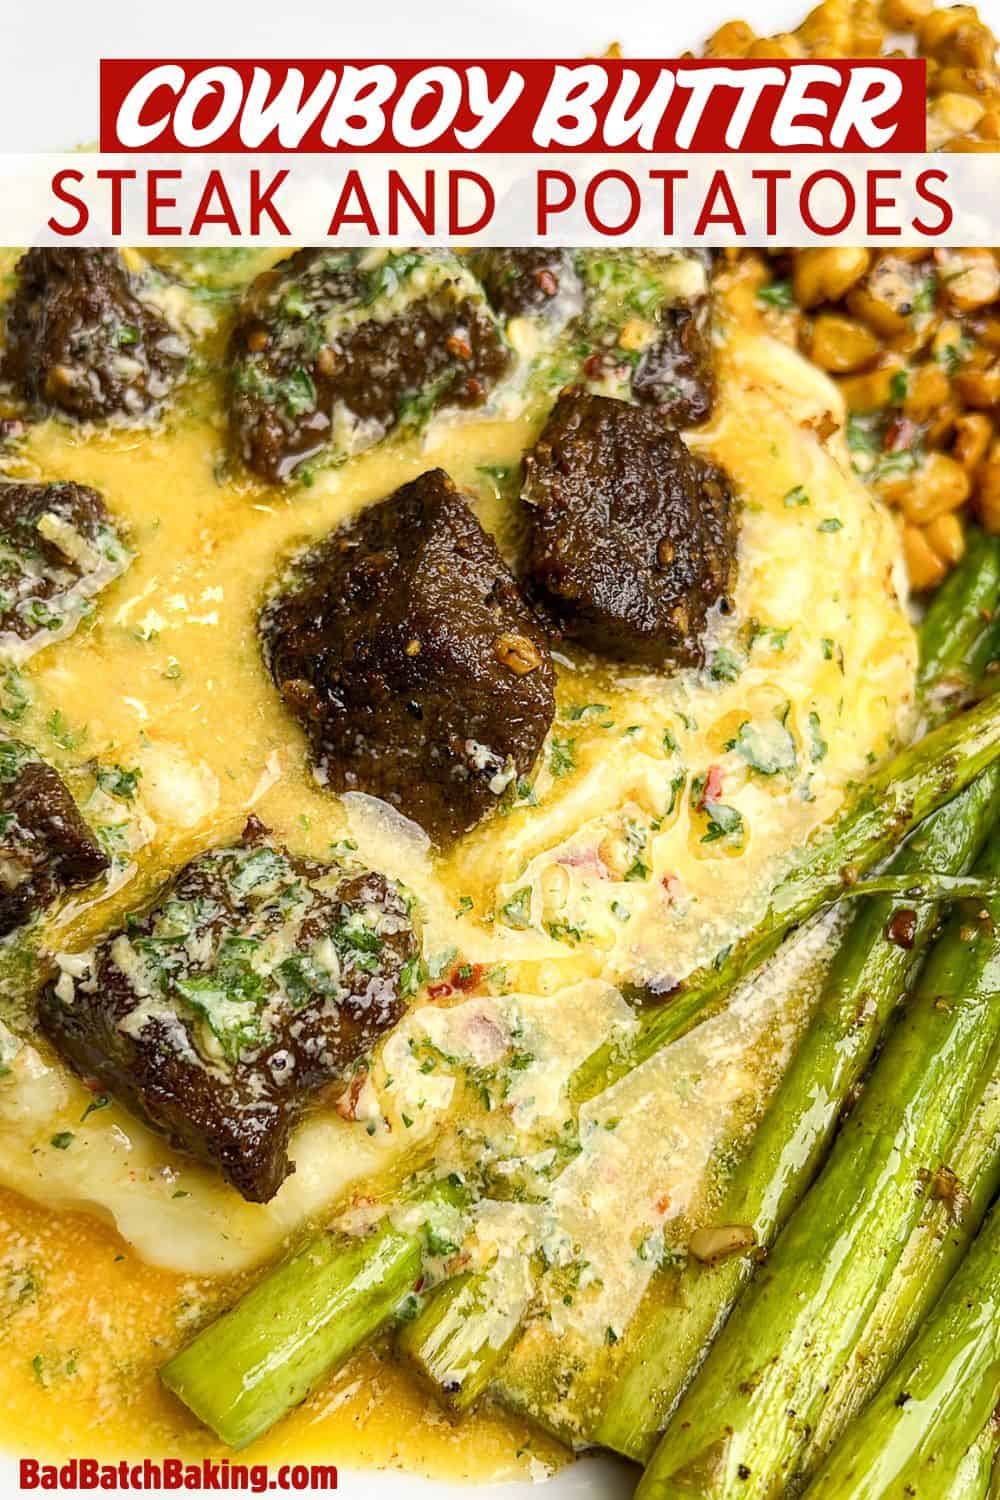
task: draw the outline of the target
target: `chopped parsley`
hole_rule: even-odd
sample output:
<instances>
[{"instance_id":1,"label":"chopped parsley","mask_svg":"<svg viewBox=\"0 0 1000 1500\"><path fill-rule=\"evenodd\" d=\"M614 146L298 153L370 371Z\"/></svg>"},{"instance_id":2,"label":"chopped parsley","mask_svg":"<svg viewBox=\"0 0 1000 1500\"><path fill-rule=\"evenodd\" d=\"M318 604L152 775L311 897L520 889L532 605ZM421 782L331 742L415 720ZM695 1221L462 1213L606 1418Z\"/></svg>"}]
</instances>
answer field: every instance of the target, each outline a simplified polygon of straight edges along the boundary
<instances>
[{"instance_id":1,"label":"chopped parsley","mask_svg":"<svg viewBox=\"0 0 1000 1500\"><path fill-rule=\"evenodd\" d=\"M624 873L624 881L629 882L644 882L650 877L650 868L644 857L648 840L648 831L633 819L629 819L625 826L625 839L626 849L632 861Z\"/></svg>"},{"instance_id":2,"label":"chopped parsley","mask_svg":"<svg viewBox=\"0 0 1000 1500\"><path fill-rule=\"evenodd\" d=\"M107 1108L111 1102L110 1096L106 1094L102 1094L97 1096L87 1104L80 1118L80 1123L84 1123L91 1114Z\"/></svg>"},{"instance_id":3,"label":"chopped parsley","mask_svg":"<svg viewBox=\"0 0 1000 1500\"><path fill-rule=\"evenodd\" d=\"M519 889L501 908L501 916L507 925L520 930L527 928L531 925L531 901L532 893L530 885Z\"/></svg>"},{"instance_id":4,"label":"chopped parsley","mask_svg":"<svg viewBox=\"0 0 1000 1500\"><path fill-rule=\"evenodd\" d=\"M129 801L134 799L142 773L139 768L126 769L118 765L108 767L104 766L98 767L96 774L97 784L102 790L111 795Z\"/></svg>"},{"instance_id":5,"label":"chopped parsley","mask_svg":"<svg viewBox=\"0 0 1000 1500\"><path fill-rule=\"evenodd\" d=\"M575 722L597 719L610 712L609 705L594 702L583 704L574 704L568 706L562 716L565 720ZM612 720L601 725L606 728L612 727Z\"/></svg>"},{"instance_id":6,"label":"chopped parsley","mask_svg":"<svg viewBox=\"0 0 1000 1500\"><path fill-rule=\"evenodd\" d=\"M762 726L749 721L743 721L735 738L725 747L735 752L754 770L763 775L768 776L795 771L797 762L794 739L785 726L777 721Z\"/></svg>"},{"instance_id":7,"label":"chopped parsley","mask_svg":"<svg viewBox=\"0 0 1000 1500\"><path fill-rule=\"evenodd\" d=\"M932 272L922 283L913 298L912 305L914 312L920 314L926 314L932 312L935 306L938 288L938 280L936 274Z\"/></svg>"},{"instance_id":8,"label":"chopped parsley","mask_svg":"<svg viewBox=\"0 0 1000 1500\"><path fill-rule=\"evenodd\" d=\"M745 662L733 652L725 648L720 648L713 653L709 663L709 675L712 680L731 683L738 679L744 668Z\"/></svg>"},{"instance_id":9,"label":"chopped parsley","mask_svg":"<svg viewBox=\"0 0 1000 1500\"><path fill-rule=\"evenodd\" d=\"M791 280L784 279L775 281L769 285L758 289L756 293L756 300L765 305L788 310L794 306L794 295Z\"/></svg>"},{"instance_id":10,"label":"chopped parsley","mask_svg":"<svg viewBox=\"0 0 1000 1500\"><path fill-rule=\"evenodd\" d=\"M811 711L808 716L808 723L810 743L810 759L815 763L824 759L828 750L828 745L822 735L820 717L815 711Z\"/></svg>"},{"instance_id":11,"label":"chopped parsley","mask_svg":"<svg viewBox=\"0 0 1000 1500\"><path fill-rule=\"evenodd\" d=\"M709 819L707 829L701 840L704 845L720 841L737 845L742 844L744 837L744 820L738 809L721 803L706 801L705 810Z\"/></svg>"},{"instance_id":12,"label":"chopped parsley","mask_svg":"<svg viewBox=\"0 0 1000 1500\"><path fill-rule=\"evenodd\" d=\"M575 747L575 740L571 737L553 736L550 749L549 768L553 776L560 778L564 777L576 768Z\"/></svg>"}]
</instances>

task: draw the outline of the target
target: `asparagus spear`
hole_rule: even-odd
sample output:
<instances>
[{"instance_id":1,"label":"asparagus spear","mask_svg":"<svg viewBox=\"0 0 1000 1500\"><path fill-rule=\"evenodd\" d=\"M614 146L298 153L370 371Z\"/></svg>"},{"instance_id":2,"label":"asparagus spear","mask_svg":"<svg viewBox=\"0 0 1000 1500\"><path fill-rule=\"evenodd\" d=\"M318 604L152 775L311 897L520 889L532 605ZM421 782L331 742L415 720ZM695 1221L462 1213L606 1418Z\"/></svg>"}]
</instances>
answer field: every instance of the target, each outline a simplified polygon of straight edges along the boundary
<instances>
[{"instance_id":1,"label":"asparagus spear","mask_svg":"<svg viewBox=\"0 0 1000 1500\"><path fill-rule=\"evenodd\" d=\"M488 1273L467 1273L443 1285L432 1294L415 1320L403 1326L397 1342L400 1350L431 1385L442 1402L455 1413L469 1409L484 1391L520 1332L530 1289L522 1284L499 1295Z\"/></svg>"},{"instance_id":2,"label":"asparagus spear","mask_svg":"<svg viewBox=\"0 0 1000 1500\"><path fill-rule=\"evenodd\" d=\"M965 916L957 912L934 948L905 1015L891 1035L855 1110L842 1128L823 1172L785 1227L764 1267L727 1323L677 1409L636 1493L643 1500L694 1495L711 1500L738 1494L742 1500L770 1500L804 1478L809 1437L900 1256L921 1211L923 1197L969 1111L981 1072L999 1037L1000 901L994 899L970 934ZM986 874L1000 869L1000 838L993 838L978 866Z\"/></svg>"},{"instance_id":3,"label":"asparagus spear","mask_svg":"<svg viewBox=\"0 0 1000 1500\"><path fill-rule=\"evenodd\" d=\"M761 922L721 957L691 974L669 1000L647 1009L638 1034L625 1044L607 1043L582 1064L571 1081L571 1094L578 1103L590 1098L721 1007L734 984L771 955L791 930L842 895L846 885L885 859L915 826L972 781L999 753L996 738L1000 714L995 698L990 698L936 728L915 745L904 750L858 789L838 818L817 831L775 887Z\"/></svg>"},{"instance_id":4,"label":"asparagus spear","mask_svg":"<svg viewBox=\"0 0 1000 1500\"><path fill-rule=\"evenodd\" d=\"M1000 698L982 702L905 750L854 794L839 817L820 833L776 891L759 934L746 939L717 969L695 975L681 997L656 1013L641 1045L628 1058L597 1054L587 1082L593 1093L720 1006L726 990L755 964L771 954L787 931L842 895L846 885L878 863L924 819L955 797L1000 755ZM381 1296L374 1270L355 1279L351 1264L333 1257L327 1278L281 1277L282 1268L266 1277L227 1316L227 1330L217 1335L234 1384L227 1394L227 1381L220 1376L210 1330L166 1367L167 1383L211 1426L233 1443L246 1443L291 1409L320 1377L386 1321L400 1297L390 1256L384 1273L392 1282ZM227 1420L227 1400L239 1403L244 1381L261 1390L261 1410L243 1427L238 1412L231 1425ZM333 1335L323 1317L323 1288L338 1308L339 1330ZM301 1342L294 1330L311 1318L316 1336Z\"/></svg>"},{"instance_id":5,"label":"asparagus spear","mask_svg":"<svg viewBox=\"0 0 1000 1500\"><path fill-rule=\"evenodd\" d=\"M904 781L915 795L913 770L877 776L878 792L867 783L853 804L817 840L819 874L797 868L778 889L763 928L749 937L740 955L726 960L718 969L702 970L682 996L658 1008L638 1046L620 1057L603 1048L574 1076L587 1082L575 1091L588 1097L716 1010L737 979L772 952L790 928L844 892L844 864L852 865L850 879L886 854L885 833L872 826L883 818L892 823L891 804L913 817L916 804L897 801L898 786ZM499 1340L465 1310L490 1306L497 1293L483 1272L474 1287L466 1286L460 1303L452 1302L444 1287L432 1294L416 1328L407 1331L406 1353L423 1375L435 1383L446 1404L462 1408L494 1378L512 1341ZM647 1381L641 1365L596 1439L638 1458L646 1455L672 1402L676 1399L718 1323L713 1295L707 1285L703 1301L687 1329L694 1341L682 1346L672 1328L660 1356L669 1369ZM992 817L987 811L997 794L997 782L991 771L973 793L968 819L964 803L948 813L925 854L905 854L901 872L950 866L948 849L956 859L954 869L965 869ZM900 769L924 748L948 740L969 715L961 715L897 757L892 766ZM907 967L906 954L896 953L897 991L882 999L882 1022L897 997ZM845 1006L839 1029L852 1037L860 989ZM818 1122L817 1154L835 1119L842 1097L833 1104L825 1126ZM923 941L933 923L932 910L918 917L913 939ZM492 1306L490 1317L507 1328L514 1308ZM767 1214L780 1215L780 1203L762 1206L764 1232L773 1236L776 1221L767 1226ZM860 1070L875 1040L878 1028L869 1031L866 1052L859 1029ZM807 1059L795 1076L807 1099L810 1088ZM873 925L888 920L892 907L876 902ZM777 1151L781 1132L791 1122L776 1120L769 1148ZM836 1040L826 1038L827 1066L836 1064ZM873 983L873 975L852 976L848 965L843 982ZM742 1281L731 1271L720 1274L732 1278L730 1307ZM817 1033L812 1063L818 1066L823 1033ZM993 744L976 763L984 766L999 748ZM777 1165L780 1174L788 1173L793 1154ZM795 1199L790 1191L785 1213ZM844 1069L851 1072L845 1051Z\"/></svg>"},{"instance_id":6,"label":"asparagus spear","mask_svg":"<svg viewBox=\"0 0 1000 1500\"><path fill-rule=\"evenodd\" d=\"M994 1463L999 1435L992 1419L987 1426L971 1446L958 1465L953 1480L942 1494L942 1500L989 1500Z\"/></svg>"},{"instance_id":7,"label":"asparagus spear","mask_svg":"<svg viewBox=\"0 0 1000 1500\"><path fill-rule=\"evenodd\" d=\"M862 1416L852 1425L809 1490L809 1500L850 1496L854 1500L899 1500L916 1495L930 1500L949 1495L968 1453L988 1427L1000 1397L1000 1214L994 1211L918 1337Z\"/></svg>"},{"instance_id":8,"label":"asparagus spear","mask_svg":"<svg viewBox=\"0 0 1000 1500\"><path fill-rule=\"evenodd\" d=\"M894 906L885 901L867 903L855 918L830 973L813 1020L719 1210L720 1222L752 1224L759 1250L768 1246L808 1185L829 1142L837 1118L869 1059L909 970L905 953L887 942ZM670 1268L650 1290L593 1433L595 1441L643 1462L749 1277L753 1260L741 1255L708 1267ZM891 1284L872 1324L880 1326L875 1348L860 1346L852 1389L861 1401L886 1371L875 1349L900 1351L978 1227L1000 1173L1000 1157L994 1158L994 1145L1000 1145L1000 1089L987 1089L954 1164L968 1198L960 1225L941 1227L941 1204L927 1215L897 1273L911 1294L905 1299ZM1000 640L1000 539L975 533L960 565L936 594L921 626L919 687L929 714L934 715L955 685L975 685L994 657ZM891 876L919 864L939 872L963 869L996 817L988 776L929 821L889 870ZM937 908L925 905L918 914L910 957L916 960L937 918ZM952 834L964 828L972 843L961 849ZM913 1310L908 1325L901 1309Z\"/></svg>"},{"instance_id":9,"label":"asparagus spear","mask_svg":"<svg viewBox=\"0 0 1000 1500\"><path fill-rule=\"evenodd\" d=\"M866 1063L910 967L937 919L936 907L924 906L914 927L911 953L889 944L884 933L895 909L890 902L866 903L828 985L816 1019L803 1044L802 1053L761 1128L764 1134L734 1186L725 1217L754 1225L761 1245L770 1241L808 1183L846 1097ZM669 1413L746 1280L750 1262L743 1257L700 1274L669 1272L656 1289L665 1296L642 1312L643 1329L604 1405L593 1439L636 1459L646 1459ZM530 1299L522 1292L505 1302L487 1274L472 1278L454 1298L444 1286L431 1296L418 1320L405 1330L404 1352L452 1410L466 1408L496 1375L512 1340L497 1333L519 1320ZM992 622L1000 596L1000 539L976 535L944 589L938 591L921 627L920 691L932 723L946 685L978 681L993 653ZM978 790L928 820L925 837L893 864L888 878L905 879L906 871L935 871L941 887L950 872L966 869L993 817L994 783L983 781ZM582 1094L599 1091L585 1071L576 1081ZM940 889L922 894L937 899L947 894Z\"/></svg>"},{"instance_id":10,"label":"asparagus spear","mask_svg":"<svg viewBox=\"0 0 1000 1500\"><path fill-rule=\"evenodd\" d=\"M811 1439L807 1468L818 1467L838 1431L866 1405L917 1332L966 1253L1000 1185L1000 1050L998 1046L988 1061L977 1089L978 1102L949 1151L948 1170L938 1186L939 1197L932 1195L839 1381L828 1398L828 1410L835 1415L832 1425L821 1419Z\"/></svg>"},{"instance_id":11,"label":"asparagus spear","mask_svg":"<svg viewBox=\"0 0 1000 1500\"><path fill-rule=\"evenodd\" d=\"M718 1224L752 1226L755 1251L703 1266L692 1259L659 1275L636 1321L637 1332L593 1434L595 1442L641 1461L646 1460L681 1395L753 1272L758 1254L769 1247L806 1189L828 1147L840 1114L869 1061L910 973L937 923L937 907L927 904L914 913L905 948L891 937L898 904L889 899L866 901L844 938L804 1037L731 1182L716 1216ZM1000 818L1000 772L992 768L955 800L928 820L890 867L899 874L924 868L956 872L970 867L989 828Z\"/></svg>"},{"instance_id":12,"label":"asparagus spear","mask_svg":"<svg viewBox=\"0 0 1000 1500\"><path fill-rule=\"evenodd\" d=\"M389 1318L420 1278L422 1261L421 1227L399 1229L386 1219L372 1232L359 1238L321 1234L263 1278L230 1309L197 1336L160 1371L161 1380L204 1423L235 1450L245 1447L306 1397L312 1387ZM432 1189L427 1199L428 1214L441 1203L455 1202L448 1186Z\"/></svg>"},{"instance_id":13,"label":"asparagus spear","mask_svg":"<svg viewBox=\"0 0 1000 1500\"><path fill-rule=\"evenodd\" d=\"M918 690L931 703L974 680L977 656L993 630L1000 591L1000 538L974 530L968 535L966 551L960 564L935 594L921 626Z\"/></svg>"}]
</instances>

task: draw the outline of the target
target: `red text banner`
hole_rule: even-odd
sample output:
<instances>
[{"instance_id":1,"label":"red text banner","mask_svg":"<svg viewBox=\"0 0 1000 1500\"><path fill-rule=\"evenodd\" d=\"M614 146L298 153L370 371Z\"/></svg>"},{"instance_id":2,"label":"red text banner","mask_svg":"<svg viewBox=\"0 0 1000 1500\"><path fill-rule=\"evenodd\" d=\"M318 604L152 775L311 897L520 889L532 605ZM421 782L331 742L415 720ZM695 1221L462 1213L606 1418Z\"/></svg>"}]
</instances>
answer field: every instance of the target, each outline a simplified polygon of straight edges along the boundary
<instances>
[{"instance_id":1,"label":"red text banner","mask_svg":"<svg viewBox=\"0 0 1000 1500\"><path fill-rule=\"evenodd\" d=\"M407 152L520 154L542 152L634 153L921 152L925 150L925 62L911 59L821 60L521 60L391 61L118 59L101 61L100 150L117 153L374 153Z\"/></svg>"}]
</instances>

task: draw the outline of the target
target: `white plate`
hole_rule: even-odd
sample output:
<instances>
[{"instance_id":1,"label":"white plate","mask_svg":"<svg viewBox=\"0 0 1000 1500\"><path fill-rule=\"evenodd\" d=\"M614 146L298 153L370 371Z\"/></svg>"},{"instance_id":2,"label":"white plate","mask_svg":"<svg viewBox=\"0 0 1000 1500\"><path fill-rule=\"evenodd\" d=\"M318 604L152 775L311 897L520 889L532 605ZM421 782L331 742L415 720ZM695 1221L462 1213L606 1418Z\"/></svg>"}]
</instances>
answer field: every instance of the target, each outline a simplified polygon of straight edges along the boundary
<instances>
[{"instance_id":1,"label":"white plate","mask_svg":"<svg viewBox=\"0 0 1000 1500\"><path fill-rule=\"evenodd\" d=\"M49 4L18 3L16 21L5 24L0 62L0 151L58 150L97 138L99 57L380 57L569 56L599 53L611 42L619 41L627 55L669 57L696 46L722 22L743 15L761 34L794 27L808 10L808 0L699 0L698 6L653 4L648 0L500 0L437 0L429 7L406 0L332 5L325 14L315 0L168 0L167 6L134 0L98 0L97 5L81 5L78 0L49 0ZM633 1491L637 1470L608 1457L584 1458L546 1484L544 1500L625 1500ZM352 1500L455 1500L455 1487L402 1474L341 1472L340 1493ZM491 1486L488 1500L527 1500L539 1492L530 1484ZM0 1495L17 1493L15 1463L0 1456ZM980 0L980 15L1000 30L1000 0Z\"/></svg>"}]
</instances>

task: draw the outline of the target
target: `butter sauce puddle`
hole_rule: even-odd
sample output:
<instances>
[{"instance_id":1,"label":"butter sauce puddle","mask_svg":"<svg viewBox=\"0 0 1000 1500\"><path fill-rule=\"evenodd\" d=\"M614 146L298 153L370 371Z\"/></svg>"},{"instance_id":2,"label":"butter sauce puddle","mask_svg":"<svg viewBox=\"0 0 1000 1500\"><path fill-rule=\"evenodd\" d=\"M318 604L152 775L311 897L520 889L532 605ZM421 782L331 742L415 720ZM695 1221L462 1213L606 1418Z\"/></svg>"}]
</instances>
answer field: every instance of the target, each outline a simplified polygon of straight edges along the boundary
<instances>
[{"instance_id":1,"label":"butter sauce puddle","mask_svg":"<svg viewBox=\"0 0 1000 1500\"><path fill-rule=\"evenodd\" d=\"M37 698L24 732L69 773L91 756L143 769L116 889L69 904L51 938L63 951L82 947L201 847L234 837L250 808L302 852L324 854L330 842L352 834L363 857L412 884L425 905L425 952L505 971L510 994L415 1010L385 1047L373 1073L367 1123L319 1112L301 1127L293 1147L299 1170L270 1206L249 1206L110 1105L80 1124L88 1094L27 1044L14 1059L14 1086L0 1098L0 1180L57 1211L73 1207L110 1217L149 1265L142 1267L106 1227L4 1198L7 1257L22 1243L47 1262L46 1338L61 1351L81 1341L96 1301L106 1322L135 1330L155 1303L165 1308L155 1350L130 1346L132 1407L104 1403L126 1448L180 1420L157 1390L153 1370L189 1324L175 1311L187 1282L250 1266L274 1253L286 1235L360 1188L384 1190L429 1153L461 1163L447 1078L406 1067L407 1040L417 1029L451 1045L467 1021L499 1023L514 1010L537 1031L533 1103L511 1099L502 1124L534 1149L561 1114L561 1082L610 1027L629 1025L616 986L628 979L661 983L714 953L748 922L783 855L838 806L842 785L907 732L915 648L896 590L899 558L892 524L850 476L839 438L825 452L811 426L839 404L827 382L785 347L732 330L723 349L723 412L698 439L730 469L744 501L737 614L717 623L711 649L743 658L738 676L655 678L569 661L560 672L559 713L529 804L494 819L437 860L369 806L330 798L309 777L302 741L261 670L255 636L257 601L288 550L437 462L478 495L480 516L511 549L510 502L483 471L514 467L538 425L529 417L435 424L424 443L388 444L288 498L214 477L223 436L214 384L195 379L163 433L80 436L54 423L32 431L17 474L91 482L130 524L139 558L103 600L94 626L36 660L24 675ZM480 1476L515 1472L516 1424L481 1416L454 1438L395 1370L365 1352L261 1448L300 1455L315 1439L344 1458L447 1470L450 1457L467 1466L477 1432L491 1431ZM808 759L812 713L820 719L825 750L806 789L754 773L727 747L744 720L772 719L786 702L800 759ZM705 818L688 794L689 779L717 764L749 834L741 849L704 841ZM630 1149L614 1191L614 1218L636 1194L647 1204L664 1161ZM11 1410L24 1417L39 1389L20 1315L15 1356L2 1379ZM413 1433L362 1415L380 1389L413 1413ZM95 1410L64 1370L59 1377L64 1423L89 1425ZM572 1232L574 1203L563 1187L553 1210L558 1232ZM62 1241L78 1244L75 1296L68 1293ZM114 1264L126 1264L111 1308L103 1282ZM229 1284L206 1281L194 1303L202 1307ZM46 1144L66 1128L76 1137L68 1152ZM630 878L640 828L644 878ZM797 485L809 494L807 507L785 504ZM667 813L671 785L682 771L687 780ZM207 1446L204 1434L185 1432L193 1452ZM105 1390L116 1362L103 1346ZM636 1287L625 1278L614 1293L628 1301ZM711 1108L699 1148L710 1152Z\"/></svg>"}]
</instances>

